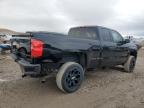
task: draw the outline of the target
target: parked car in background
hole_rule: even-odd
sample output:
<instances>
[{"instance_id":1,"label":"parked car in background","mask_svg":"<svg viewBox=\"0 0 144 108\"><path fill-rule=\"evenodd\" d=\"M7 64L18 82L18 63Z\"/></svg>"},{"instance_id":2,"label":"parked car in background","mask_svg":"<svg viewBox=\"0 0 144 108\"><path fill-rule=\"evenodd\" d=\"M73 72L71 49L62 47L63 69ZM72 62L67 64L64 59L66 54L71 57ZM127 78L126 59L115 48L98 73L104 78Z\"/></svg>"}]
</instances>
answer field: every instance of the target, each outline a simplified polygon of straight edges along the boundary
<instances>
[{"instance_id":1,"label":"parked car in background","mask_svg":"<svg viewBox=\"0 0 144 108\"><path fill-rule=\"evenodd\" d=\"M139 50L141 48L144 41L144 38L139 36L126 36L125 39L129 39L131 44L135 44Z\"/></svg>"},{"instance_id":2,"label":"parked car in background","mask_svg":"<svg viewBox=\"0 0 144 108\"><path fill-rule=\"evenodd\" d=\"M79 27L71 28L68 35L61 34L57 33L45 32L28 32L29 35L23 36L24 37L17 36L16 39L12 38L12 55L15 60L20 66L22 70L23 76L40 77L44 77L53 74L51 73L56 73L56 82L59 89L65 92L70 93L74 92L79 89L84 79L85 72L98 68L115 66L119 65L123 65L125 72L133 72L137 56L137 48L131 46L131 44L121 36L121 34L114 30L105 27L97 26L86 26L84 27Z\"/></svg>"},{"instance_id":3,"label":"parked car in background","mask_svg":"<svg viewBox=\"0 0 144 108\"><path fill-rule=\"evenodd\" d=\"M3 35L2 37L1 35L1 40L7 42L8 42L12 39L12 35Z\"/></svg>"},{"instance_id":4,"label":"parked car in background","mask_svg":"<svg viewBox=\"0 0 144 108\"><path fill-rule=\"evenodd\" d=\"M11 48L11 44L7 44L5 41L3 44L0 44L0 53L2 53L9 50L10 52Z\"/></svg>"}]
</instances>

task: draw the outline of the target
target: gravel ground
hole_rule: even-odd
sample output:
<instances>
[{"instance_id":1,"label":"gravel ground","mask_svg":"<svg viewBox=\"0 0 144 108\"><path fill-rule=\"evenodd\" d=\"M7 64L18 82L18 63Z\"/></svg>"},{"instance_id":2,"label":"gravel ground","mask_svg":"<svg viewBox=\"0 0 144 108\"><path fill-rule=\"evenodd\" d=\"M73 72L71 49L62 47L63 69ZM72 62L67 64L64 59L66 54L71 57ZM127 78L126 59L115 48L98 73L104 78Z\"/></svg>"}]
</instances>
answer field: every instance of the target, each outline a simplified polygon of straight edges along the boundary
<instances>
[{"instance_id":1,"label":"gravel ground","mask_svg":"<svg viewBox=\"0 0 144 108\"><path fill-rule=\"evenodd\" d=\"M140 50L136 66L134 73L125 73L122 68L118 67L112 69L98 70L94 72L90 72L86 74L85 80L81 88L77 92L70 94L65 94L58 90L55 82L55 78L49 78L47 82L43 84L41 82L40 84L40 79L25 78L23 79L21 78L21 74L19 66L7 55L5 56L0 56L0 108L144 108L144 58L143 60L144 54L144 50Z\"/></svg>"}]
</instances>

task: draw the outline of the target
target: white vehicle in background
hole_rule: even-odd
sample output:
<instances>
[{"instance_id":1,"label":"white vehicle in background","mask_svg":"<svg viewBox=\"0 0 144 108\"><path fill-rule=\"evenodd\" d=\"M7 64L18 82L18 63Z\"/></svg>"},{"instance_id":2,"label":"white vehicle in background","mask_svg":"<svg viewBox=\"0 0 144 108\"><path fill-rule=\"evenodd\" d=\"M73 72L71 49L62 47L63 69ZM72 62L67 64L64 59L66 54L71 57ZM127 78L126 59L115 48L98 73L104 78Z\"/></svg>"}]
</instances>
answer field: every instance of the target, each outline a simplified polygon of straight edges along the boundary
<instances>
[{"instance_id":1,"label":"white vehicle in background","mask_svg":"<svg viewBox=\"0 0 144 108\"><path fill-rule=\"evenodd\" d=\"M2 37L1 35L1 40L4 41L8 42L9 41L12 39L12 35L3 35Z\"/></svg>"},{"instance_id":2,"label":"white vehicle in background","mask_svg":"<svg viewBox=\"0 0 144 108\"><path fill-rule=\"evenodd\" d=\"M11 39L12 39L12 36L10 35L2 35L1 34L0 39L2 43L0 45L0 54L6 51L9 51L11 49L11 45L9 44Z\"/></svg>"},{"instance_id":3,"label":"white vehicle in background","mask_svg":"<svg viewBox=\"0 0 144 108\"><path fill-rule=\"evenodd\" d=\"M136 45L139 50L142 46L142 42L144 42L144 38L139 36L126 36L125 39L129 39L131 44L132 44L132 43Z\"/></svg>"}]
</instances>

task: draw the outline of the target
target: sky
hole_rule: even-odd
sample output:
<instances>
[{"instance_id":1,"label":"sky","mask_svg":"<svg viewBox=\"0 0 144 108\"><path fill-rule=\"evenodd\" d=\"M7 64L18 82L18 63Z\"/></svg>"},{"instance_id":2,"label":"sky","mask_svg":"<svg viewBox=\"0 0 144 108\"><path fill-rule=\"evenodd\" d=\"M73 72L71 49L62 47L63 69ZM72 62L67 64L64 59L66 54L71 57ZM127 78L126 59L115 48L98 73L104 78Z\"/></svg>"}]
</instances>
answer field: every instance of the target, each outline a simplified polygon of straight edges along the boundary
<instances>
[{"instance_id":1,"label":"sky","mask_svg":"<svg viewBox=\"0 0 144 108\"><path fill-rule=\"evenodd\" d=\"M78 26L95 25L103 26L111 28L116 30L125 35L137 35L144 36L144 0L0 0L0 28L6 28L14 30L19 32L32 31L53 31L58 32L67 33L70 27Z\"/></svg>"}]
</instances>

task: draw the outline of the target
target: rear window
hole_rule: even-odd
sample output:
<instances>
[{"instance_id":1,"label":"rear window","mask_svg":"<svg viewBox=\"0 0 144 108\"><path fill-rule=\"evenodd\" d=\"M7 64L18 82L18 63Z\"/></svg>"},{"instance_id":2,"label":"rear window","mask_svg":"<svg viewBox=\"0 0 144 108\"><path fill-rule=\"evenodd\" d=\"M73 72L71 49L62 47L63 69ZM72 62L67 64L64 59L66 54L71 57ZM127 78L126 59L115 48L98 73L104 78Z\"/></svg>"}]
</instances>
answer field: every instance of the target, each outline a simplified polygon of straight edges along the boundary
<instances>
[{"instance_id":1,"label":"rear window","mask_svg":"<svg viewBox=\"0 0 144 108\"><path fill-rule=\"evenodd\" d=\"M69 34L70 37L78 38L89 39L93 39L98 40L98 37L97 30L92 28L73 28L75 29L71 29L68 34Z\"/></svg>"}]
</instances>

